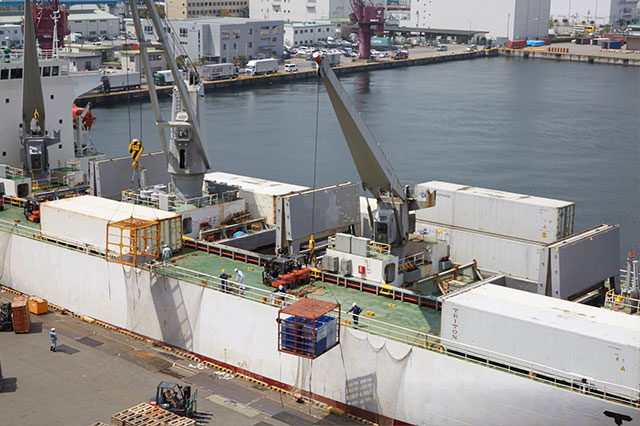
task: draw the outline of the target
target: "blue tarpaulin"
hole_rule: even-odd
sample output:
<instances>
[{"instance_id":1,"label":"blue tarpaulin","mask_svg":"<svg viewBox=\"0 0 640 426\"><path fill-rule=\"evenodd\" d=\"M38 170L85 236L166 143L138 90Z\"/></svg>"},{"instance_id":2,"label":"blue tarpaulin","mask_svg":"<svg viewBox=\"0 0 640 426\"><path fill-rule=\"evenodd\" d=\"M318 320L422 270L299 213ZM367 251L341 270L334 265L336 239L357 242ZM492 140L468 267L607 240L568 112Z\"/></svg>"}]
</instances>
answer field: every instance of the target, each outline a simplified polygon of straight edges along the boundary
<instances>
[{"instance_id":1,"label":"blue tarpaulin","mask_svg":"<svg viewBox=\"0 0 640 426\"><path fill-rule=\"evenodd\" d=\"M527 46L535 47L540 46L542 46L546 43L542 40L527 40Z\"/></svg>"}]
</instances>

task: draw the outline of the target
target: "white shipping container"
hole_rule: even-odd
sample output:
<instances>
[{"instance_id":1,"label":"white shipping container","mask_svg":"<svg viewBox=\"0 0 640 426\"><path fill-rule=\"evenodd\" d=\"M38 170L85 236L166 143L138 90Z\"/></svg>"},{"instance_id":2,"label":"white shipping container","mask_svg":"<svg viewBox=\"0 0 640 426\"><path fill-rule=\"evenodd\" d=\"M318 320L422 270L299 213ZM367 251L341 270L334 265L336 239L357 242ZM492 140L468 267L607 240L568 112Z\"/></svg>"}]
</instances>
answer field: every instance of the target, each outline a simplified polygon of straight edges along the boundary
<instances>
[{"instance_id":1,"label":"white shipping container","mask_svg":"<svg viewBox=\"0 0 640 426\"><path fill-rule=\"evenodd\" d=\"M182 225L180 216L174 213L148 207L88 195L40 203L41 225L41 232L45 236L87 246L92 249L102 252L106 250L107 224L133 217L138 219L159 220L160 245L167 244L174 251L180 250L182 246Z\"/></svg>"},{"instance_id":2,"label":"white shipping container","mask_svg":"<svg viewBox=\"0 0 640 426\"><path fill-rule=\"evenodd\" d=\"M267 223L271 225L276 225L276 207L275 202L278 197L302 191L308 190L310 188L301 186L227 173L221 172L212 172L205 175L205 180L239 187L238 196L246 201L247 210L251 213L251 218L257 218L264 217Z\"/></svg>"},{"instance_id":3,"label":"white shipping container","mask_svg":"<svg viewBox=\"0 0 640 426\"><path fill-rule=\"evenodd\" d=\"M416 233L440 240L447 241L450 247L450 259L456 263L467 263L476 260L479 267L488 270L507 274L532 280L538 281L541 261L544 245L539 243L530 242L456 228L449 228L437 224L417 220L416 225Z\"/></svg>"},{"instance_id":4,"label":"white shipping container","mask_svg":"<svg viewBox=\"0 0 640 426\"><path fill-rule=\"evenodd\" d=\"M481 188L436 181L416 185L416 195L421 200L425 200L427 191L436 191L436 206L416 211L416 218L427 221L455 227L548 244L573 234L573 227L575 203Z\"/></svg>"},{"instance_id":5,"label":"white shipping container","mask_svg":"<svg viewBox=\"0 0 640 426\"><path fill-rule=\"evenodd\" d=\"M586 378L588 385L611 394L615 394L637 400L640 396L640 317L553 298L490 284L482 284L468 290L443 298L441 335L445 348L471 353L519 367L527 371L562 377L570 381L579 382Z\"/></svg>"}]
</instances>

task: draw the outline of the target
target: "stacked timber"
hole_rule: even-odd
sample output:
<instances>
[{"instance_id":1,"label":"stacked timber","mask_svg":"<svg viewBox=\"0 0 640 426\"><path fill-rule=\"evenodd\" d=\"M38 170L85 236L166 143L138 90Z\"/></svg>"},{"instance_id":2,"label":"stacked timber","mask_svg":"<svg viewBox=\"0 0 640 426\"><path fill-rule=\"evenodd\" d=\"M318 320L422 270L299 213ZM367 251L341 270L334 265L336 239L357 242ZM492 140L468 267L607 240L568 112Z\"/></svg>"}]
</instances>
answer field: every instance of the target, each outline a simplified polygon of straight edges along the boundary
<instances>
[{"instance_id":1,"label":"stacked timber","mask_svg":"<svg viewBox=\"0 0 640 426\"><path fill-rule=\"evenodd\" d=\"M13 300L11 305L12 313L12 318L13 328L15 333L29 333L30 329L30 316L28 306L28 300L27 296L16 296Z\"/></svg>"},{"instance_id":2,"label":"stacked timber","mask_svg":"<svg viewBox=\"0 0 640 426\"><path fill-rule=\"evenodd\" d=\"M111 418L111 426L196 426L195 420L180 416L148 403L142 403L135 406L115 414Z\"/></svg>"}]
</instances>

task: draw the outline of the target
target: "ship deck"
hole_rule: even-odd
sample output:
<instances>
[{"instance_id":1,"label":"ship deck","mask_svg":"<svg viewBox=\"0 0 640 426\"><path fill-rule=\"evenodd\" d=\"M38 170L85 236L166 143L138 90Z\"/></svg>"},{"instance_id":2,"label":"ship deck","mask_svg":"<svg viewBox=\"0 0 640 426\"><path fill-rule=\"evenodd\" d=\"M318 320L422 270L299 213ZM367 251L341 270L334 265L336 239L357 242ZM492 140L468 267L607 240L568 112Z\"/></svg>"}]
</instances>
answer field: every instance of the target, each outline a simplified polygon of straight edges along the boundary
<instances>
[{"instance_id":1,"label":"ship deck","mask_svg":"<svg viewBox=\"0 0 640 426\"><path fill-rule=\"evenodd\" d=\"M0 220L7 222L16 223L35 229L39 230L41 226L37 223L34 223L27 220L24 215L24 211L22 207L18 207L9 205L5 203L4 208L0 213Z\"/></svg>"},{"instance_id":2,"label":"ship deck","mask_svg":"<svg viewBox=\"0 0 640 426\"><path fill-rule=\"evenodd\" d=\"M343 310L348 310L355 301L363 310L360 321L365 328L367 322L364 313L370 311L374 313L373 319L434 335L440 335L440 312L431 308L421 307L411 303L407 303L341 286L327 282L318 281L301 290L309 297L340 304ZM262 283L262 267L255 267L240 261L218 256L189 248L184 250L172 259L172 264L187 269L218 277L223 269L233 276L230 280L237 280L233 269L237 268L243 271L247 285L268 290L274 289Z\"/></svg>"}]
</instances>

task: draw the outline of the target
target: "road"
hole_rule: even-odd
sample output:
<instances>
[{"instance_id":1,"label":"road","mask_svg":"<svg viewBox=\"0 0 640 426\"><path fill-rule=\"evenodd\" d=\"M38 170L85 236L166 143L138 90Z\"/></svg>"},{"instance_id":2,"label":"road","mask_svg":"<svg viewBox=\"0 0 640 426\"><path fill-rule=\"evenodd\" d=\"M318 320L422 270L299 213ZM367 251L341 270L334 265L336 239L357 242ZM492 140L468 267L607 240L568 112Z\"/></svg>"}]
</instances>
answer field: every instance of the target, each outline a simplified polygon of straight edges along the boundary
<instances>
[{"instance_id":1,"label":"road","mask_svg":"<svg viewBox=\"0 0 640 426\"><path fill-rule=\"evenodd\" d=\"M12 332L0 332L0 360L5 381L0 396L0 425L33 425L90 424L100 421L110 424L111 415L146 401L155 395L156 385L162 380L192 385L198 392L198 425L274 426L328 424L359 424L347 417L335 416L309 403L299 404L288 396L180 357L147 343L58 312L50 310L46 315L31 315L32 327L30 334L16 334ZM49 329L55 327L58 334L58 352L49 351ZM12 301L13 294L0 291L0 301Z\"/></svg>"}]
</instances>

